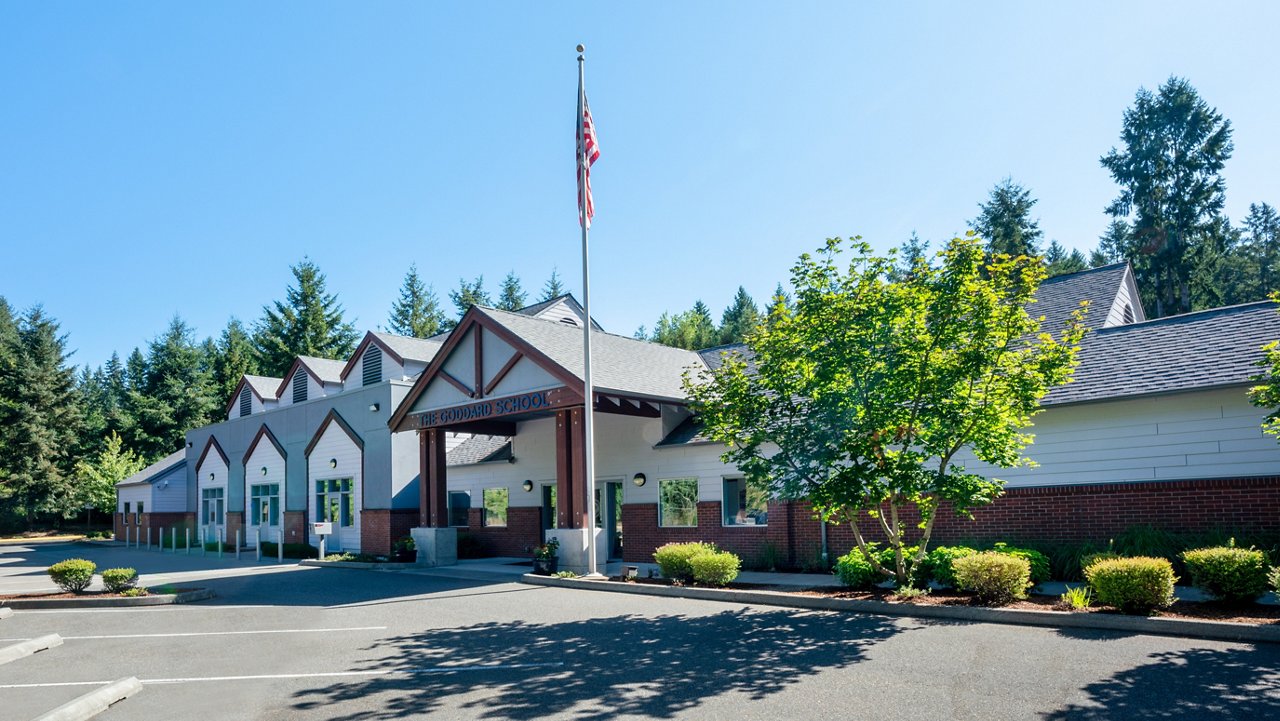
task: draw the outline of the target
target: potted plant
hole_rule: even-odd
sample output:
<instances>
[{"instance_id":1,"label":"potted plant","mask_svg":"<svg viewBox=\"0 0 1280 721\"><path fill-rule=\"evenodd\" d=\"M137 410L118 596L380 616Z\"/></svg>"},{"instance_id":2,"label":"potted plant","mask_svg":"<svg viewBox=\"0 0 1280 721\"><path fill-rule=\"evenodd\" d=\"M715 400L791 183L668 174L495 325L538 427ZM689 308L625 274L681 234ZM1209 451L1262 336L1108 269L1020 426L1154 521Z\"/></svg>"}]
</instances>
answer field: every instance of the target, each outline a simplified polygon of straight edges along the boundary
<instances>
[{"instance_id":1,"label":"potted plant","mask_svg":"<svg viewBox=\"0 0 1280 721\"><path fill-rule=\"evenodd\" d=\"M552 575L558 571L558 553L559 541L554 537L542 544L537 546L533 550L533 573L539 575Z\"/></svg>"},{"instance_id":2,"label":"potted plant","mask_svg":"<svg viewBox=\"0 0 1280 721\"><path fill-rule=\"evenodd\" d=\"M407 536L395 542L392 549L393 553L392 557L393 561L398 562L413 563L416 559L416 548L412 537Z\"/></svg>"}]
</instances>

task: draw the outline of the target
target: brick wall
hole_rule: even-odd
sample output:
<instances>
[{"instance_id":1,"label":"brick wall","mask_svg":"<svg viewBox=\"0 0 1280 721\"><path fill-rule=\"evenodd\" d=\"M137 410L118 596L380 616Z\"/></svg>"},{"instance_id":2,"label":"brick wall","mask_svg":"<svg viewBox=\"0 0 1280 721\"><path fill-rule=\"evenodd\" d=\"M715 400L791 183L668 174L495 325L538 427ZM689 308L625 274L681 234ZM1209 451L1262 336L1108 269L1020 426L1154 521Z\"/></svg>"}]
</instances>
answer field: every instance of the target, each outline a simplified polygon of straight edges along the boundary
<instances>
[{"instance_id":1,"label":"brick wall","mask_svg":"<svg viewBox=\"0 0 1280 721\"><path fill-rule=\"evenodd\" d=\"M469 527L464 531L478 540L483 546L485 556L501 556L520 557L529 556L531 547L540 543L541 537L541 507L509 507L506 527L482 526L484 508L470 508L469 513Z\"/></svg>"},{"instance_id":2,"label":"brick wall","mask_svg":"<svg viewBox=\"0 0 1280 721\"><path fill-rule=\"evenodd\" d=\"M942 543L964 540L1089 540L1104 542L1131 527L1149 525L1174 531L1212 530L1247 531L1273 530L1280 515L1280 477L1145 482L1008 489L997 502L974 511L974 520L959 517L943 506L934 525L933 542ZM821 546L821 527L806 502L770 504L768 527L724 527L718 502L699 502L697 528L658 528L656 504L628 504L623 507L624 557L627 562L649 562L654 548L669 542L710 541L749 560L758 559L768 543L792 565L800 565L817 555ZM832 558L847 552L855 545L848 525L828 525L828 547ZM870 539L880 539L874 520L864 516L861 527ZM917 517L908 512L903 520L913 525Z\"/></svg>"},{"instance_id":3,"label":"brick wall","mask_svg":"<svg viewBox=\"0 0 1280 721\"><path fill-rule=\"evenodd\" d=\"M243 511L230 511L225 513L225 543L227 547L234 548L237 540L237 532L241 533L239 540L242 545L247 543L247 539L243 537Z\"/></svg>"},{"instance_id":4,"label":"brick wall","mask_svg":"<svg viewBox=\"0 0 1280 721\"><path fill-rule=\"evenodd\" d=\"M285 511L283 515L283 523L284 543L291 544L308 543L307 511Z\"/></svg>"}]
</instances>

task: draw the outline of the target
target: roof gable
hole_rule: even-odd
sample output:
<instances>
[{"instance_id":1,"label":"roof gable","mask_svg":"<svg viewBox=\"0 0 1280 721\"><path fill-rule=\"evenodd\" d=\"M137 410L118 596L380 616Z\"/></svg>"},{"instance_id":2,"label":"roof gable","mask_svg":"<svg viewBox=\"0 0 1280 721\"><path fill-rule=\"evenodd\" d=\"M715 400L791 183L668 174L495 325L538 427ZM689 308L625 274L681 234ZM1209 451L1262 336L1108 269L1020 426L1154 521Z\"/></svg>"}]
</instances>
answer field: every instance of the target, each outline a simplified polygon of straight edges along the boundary
<instances>
[{"instance_id":1,"label":"roof gable","mask_svg":"<svg viewBox=\"0 0 1280 721\"><path fill-rule=\"evenodd\" d=\"M116 483L117 487L152 483L165 475L186 465L186 453L185 449L171 454L152 464L138 472Z\"/></svg>"},{"instance_id":2,"label":"roof gable","mask_svg":"<svg viewBox=\"0 0 1280 721\"><path fill-rule=\"evenodd\" d=\"M277 439L265 423L258 430L243 457L242 464L247 465L258 445L261 440L265 438L274 446L281 459L287 459L287 454L283 446Z\"/></svg>"},{"instance_id":3,"label":"roof gable","mask_svg":"<svg viewBox=\"0 0 1280 721\"><path fill-rule=\"evenodd\" d=\"M394 335L369 331L343 367L340 373L340 380L344 382L356 366L359 360L370 345L375 345L392 358L402 367L409 361L428 363L433 359L443 345L443 341Z\"/></svg>"},{"instance_id":4,"label":"roof gable","mask_svg":"<svg viewBox=\"0 0 1280 721\"><path fill-rule=\"evenodd\" d=\"M206 442L197 462L195 468L197 472L201 469L210 450L214 450L221 459L225 467L230 467L229 459L214 436L211 435Z\"/></svg>"},{"instance_id":5,"label":"roof gable","mask_svg":"<svg viewBox=\"0 0 1280 721\"><path fill-rule=\"evenodd\" d=\"M298 369L302 369L322 387L326 384L341 384L343 379L342 373L344 368L344 362L335 360L306 356L298 356L291 365L276 389L276 398L281 397L286 391Z\"/></svg>"},{"instance_id":6,"label":"roof gable","mask_svg":"<svg viewBox=\"0 0 1280 721\"><path fill-rule=\"evenodd\" d=\"M362 451L364 447L364 441L335 409L331 409L322 421L304 451L304 456L308 458L331 424L335 423Z\"/></svg>"},{"instance_id":7,"label":"roof gable","mask_svg":"<svg viewBox=\"0 0 1280 721\"><path fill-rule=\"evenodd\" d=\"M278 400L279 394L276 389L281 385L283 379L244 374L231 395L224 409L224 413L230 413L237 403L243 389L248 386L255 397L265 404L267 400Z\"/></svg>"}]
</instances>

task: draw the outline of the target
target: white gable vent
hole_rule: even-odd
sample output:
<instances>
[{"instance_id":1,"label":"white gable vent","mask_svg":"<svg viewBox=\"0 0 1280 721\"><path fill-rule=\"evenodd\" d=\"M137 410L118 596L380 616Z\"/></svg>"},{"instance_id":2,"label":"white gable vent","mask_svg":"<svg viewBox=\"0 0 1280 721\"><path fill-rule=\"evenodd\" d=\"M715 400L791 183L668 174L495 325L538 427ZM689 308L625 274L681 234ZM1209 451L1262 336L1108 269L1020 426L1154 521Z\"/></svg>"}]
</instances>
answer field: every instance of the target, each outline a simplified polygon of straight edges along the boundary
<instances>
[{"instance_id":1,"label":"white gable vent","mask_svg":"<svg viewBox=\"0 0 1280 721\"><path fill-rule=\"evenodd\" d=\"M564 317L559 320L560 323L576 327L579 327L579 324L575 318L571 317Z\"/></svg>"}]
</instances>

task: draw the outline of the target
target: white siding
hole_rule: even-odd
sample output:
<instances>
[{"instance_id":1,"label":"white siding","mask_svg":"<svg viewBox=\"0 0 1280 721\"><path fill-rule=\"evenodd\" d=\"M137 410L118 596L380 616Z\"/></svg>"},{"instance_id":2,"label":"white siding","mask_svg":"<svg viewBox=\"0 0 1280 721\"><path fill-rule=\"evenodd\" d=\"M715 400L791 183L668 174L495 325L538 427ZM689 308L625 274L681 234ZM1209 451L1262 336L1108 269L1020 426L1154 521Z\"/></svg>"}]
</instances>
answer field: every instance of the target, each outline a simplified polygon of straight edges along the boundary
<instances>
[{"instance_id":1,"label":"white siding","mask_svg":"<svg viewBox=\"0 0 1280 721\"><path fill-rule=\"evenodd\" d=\"M124 513L124 503L129 503L129 516L127 523L132 525L138 502L144 502L144 512L152 512L150 493L150 487L146 484L126 486L118 488L117 513Z\"/></svg>"},{"instance_id":2,"label":"white siding","mask_svg":"<svg viewBox=\"0 0 1280 721\"><path fill-rule=\"evenodd\" d=\"M1113 302L1101 327L1110 327L1126 324L1133 321L1124 319L1124 311L1127 306L1130 310L1131 316L1136 319L1136 310L1133 306L1133 300L1130 295L1128 283L1121 283L1116 297ZM1091 309L1091 311L1096 312L1101 309Z\"/></svg>"},{"instance_id":3,"label":"white siding","mask_svg":"<svg viewBox=\"0 0 1280 721\"><path fill-rule=\"evenodd\" d=\"M381 371L379 382L383 382L394 379L402 379L405 373L404 366L398 364L392 356L374 343L370 343L348 375L346 380L347 384L354 388L364 386L363 380L364 358L371 352L381 353Z\"/></svg>"},{"instance_id":4,"label":"white siding","mask_svg":"<svg viewBox=\"0 0 1280 721\"><path fill-rule=\"evenodd\" d=\"M562 298L554 304L542 310L536 314L536 317L547 320L551 320L559 322L568 319L573 321L573 325L580 327L583 321L583 316L568 303L566 299Z\"/></svg>"},{"instance_id":5,"label":"white siding","mask_svg":"<svg viewBox=\"0 0 1280 721\"><path fill-rule=\"evenodd\" d=\"M306 375L307 381L307 396L306 400L310 400L326 396L326 388L319 383L311 374L307 373L305 369L300 368L295 371L295 374L290 376L289 380L285 385L278 402L282 406L293 405L293 379L297 373L302 373ZM341 390L341 386L337 385L336 390L329 390L330 394Z\"/></svg>"},{"instance_id":6,"label":"white siding","mask_svg":"<svg viewBox=\"0 0 1280 721\"><path fill-rule=\"evenodd\" d=\"M328 537L326 550L360 552L361 511L364 507L363 499L362 452L360 448L336 422L331 422L307 459L308 476L308 517L314 520L319 518L316 506L316 481L351 478L355 502L354 526L340 529L335 523L335 535ZM330 460L336 461L336 467L331 467Z\"/></svg>"},{"instance_id":7,"label":"white siding","mask_svg":"<svg viewBox=\"0 0 1280 721\"><path fill-rule=\"evenodd\" d=\"M187 511L186 504L187 495L186 490L186 464L184 463L164 474L151 483L151 500L146 507L150 510L163 513L181 513Z\"/></svg>"},{"instance_id":8,"label":"white siding","mask_svg":"<svg viewBox=\"0 0 1280 721\"><path fill-rule=\"evenodd\" d=\"M253 546L255 538L254 529L260 529L260 540L273 540L281 525L264 525L260 527L251 514L252 495L251 490L253 486L264 484L279 484L279 514L278 521L282 523L284 512L285 472L286 462L275 446L266 436L259 439L251 455L245 463L244 474L245 479L243 515L245 523L243 543Z\"/></svg>"},{"instance_id":9,"label":"white siding","mask_svg":"<svg viewBox=\"0 0 1280 721\"><path fill-rule=\"evenodd\" d=\"M228 466L215 449L210 448L203 461L197 469L197 485L196 502L197 526L204 526L206 521L202 514L202 491L208 488L222 488L224 492L224 501L230 500L226 497L227 492ZM224 511L230 511L235 510L224 503ZM215 527L209 534L216 534L221 525ZM223 519L225 524L225 514Z\"/></svg>"}]
</instances>

